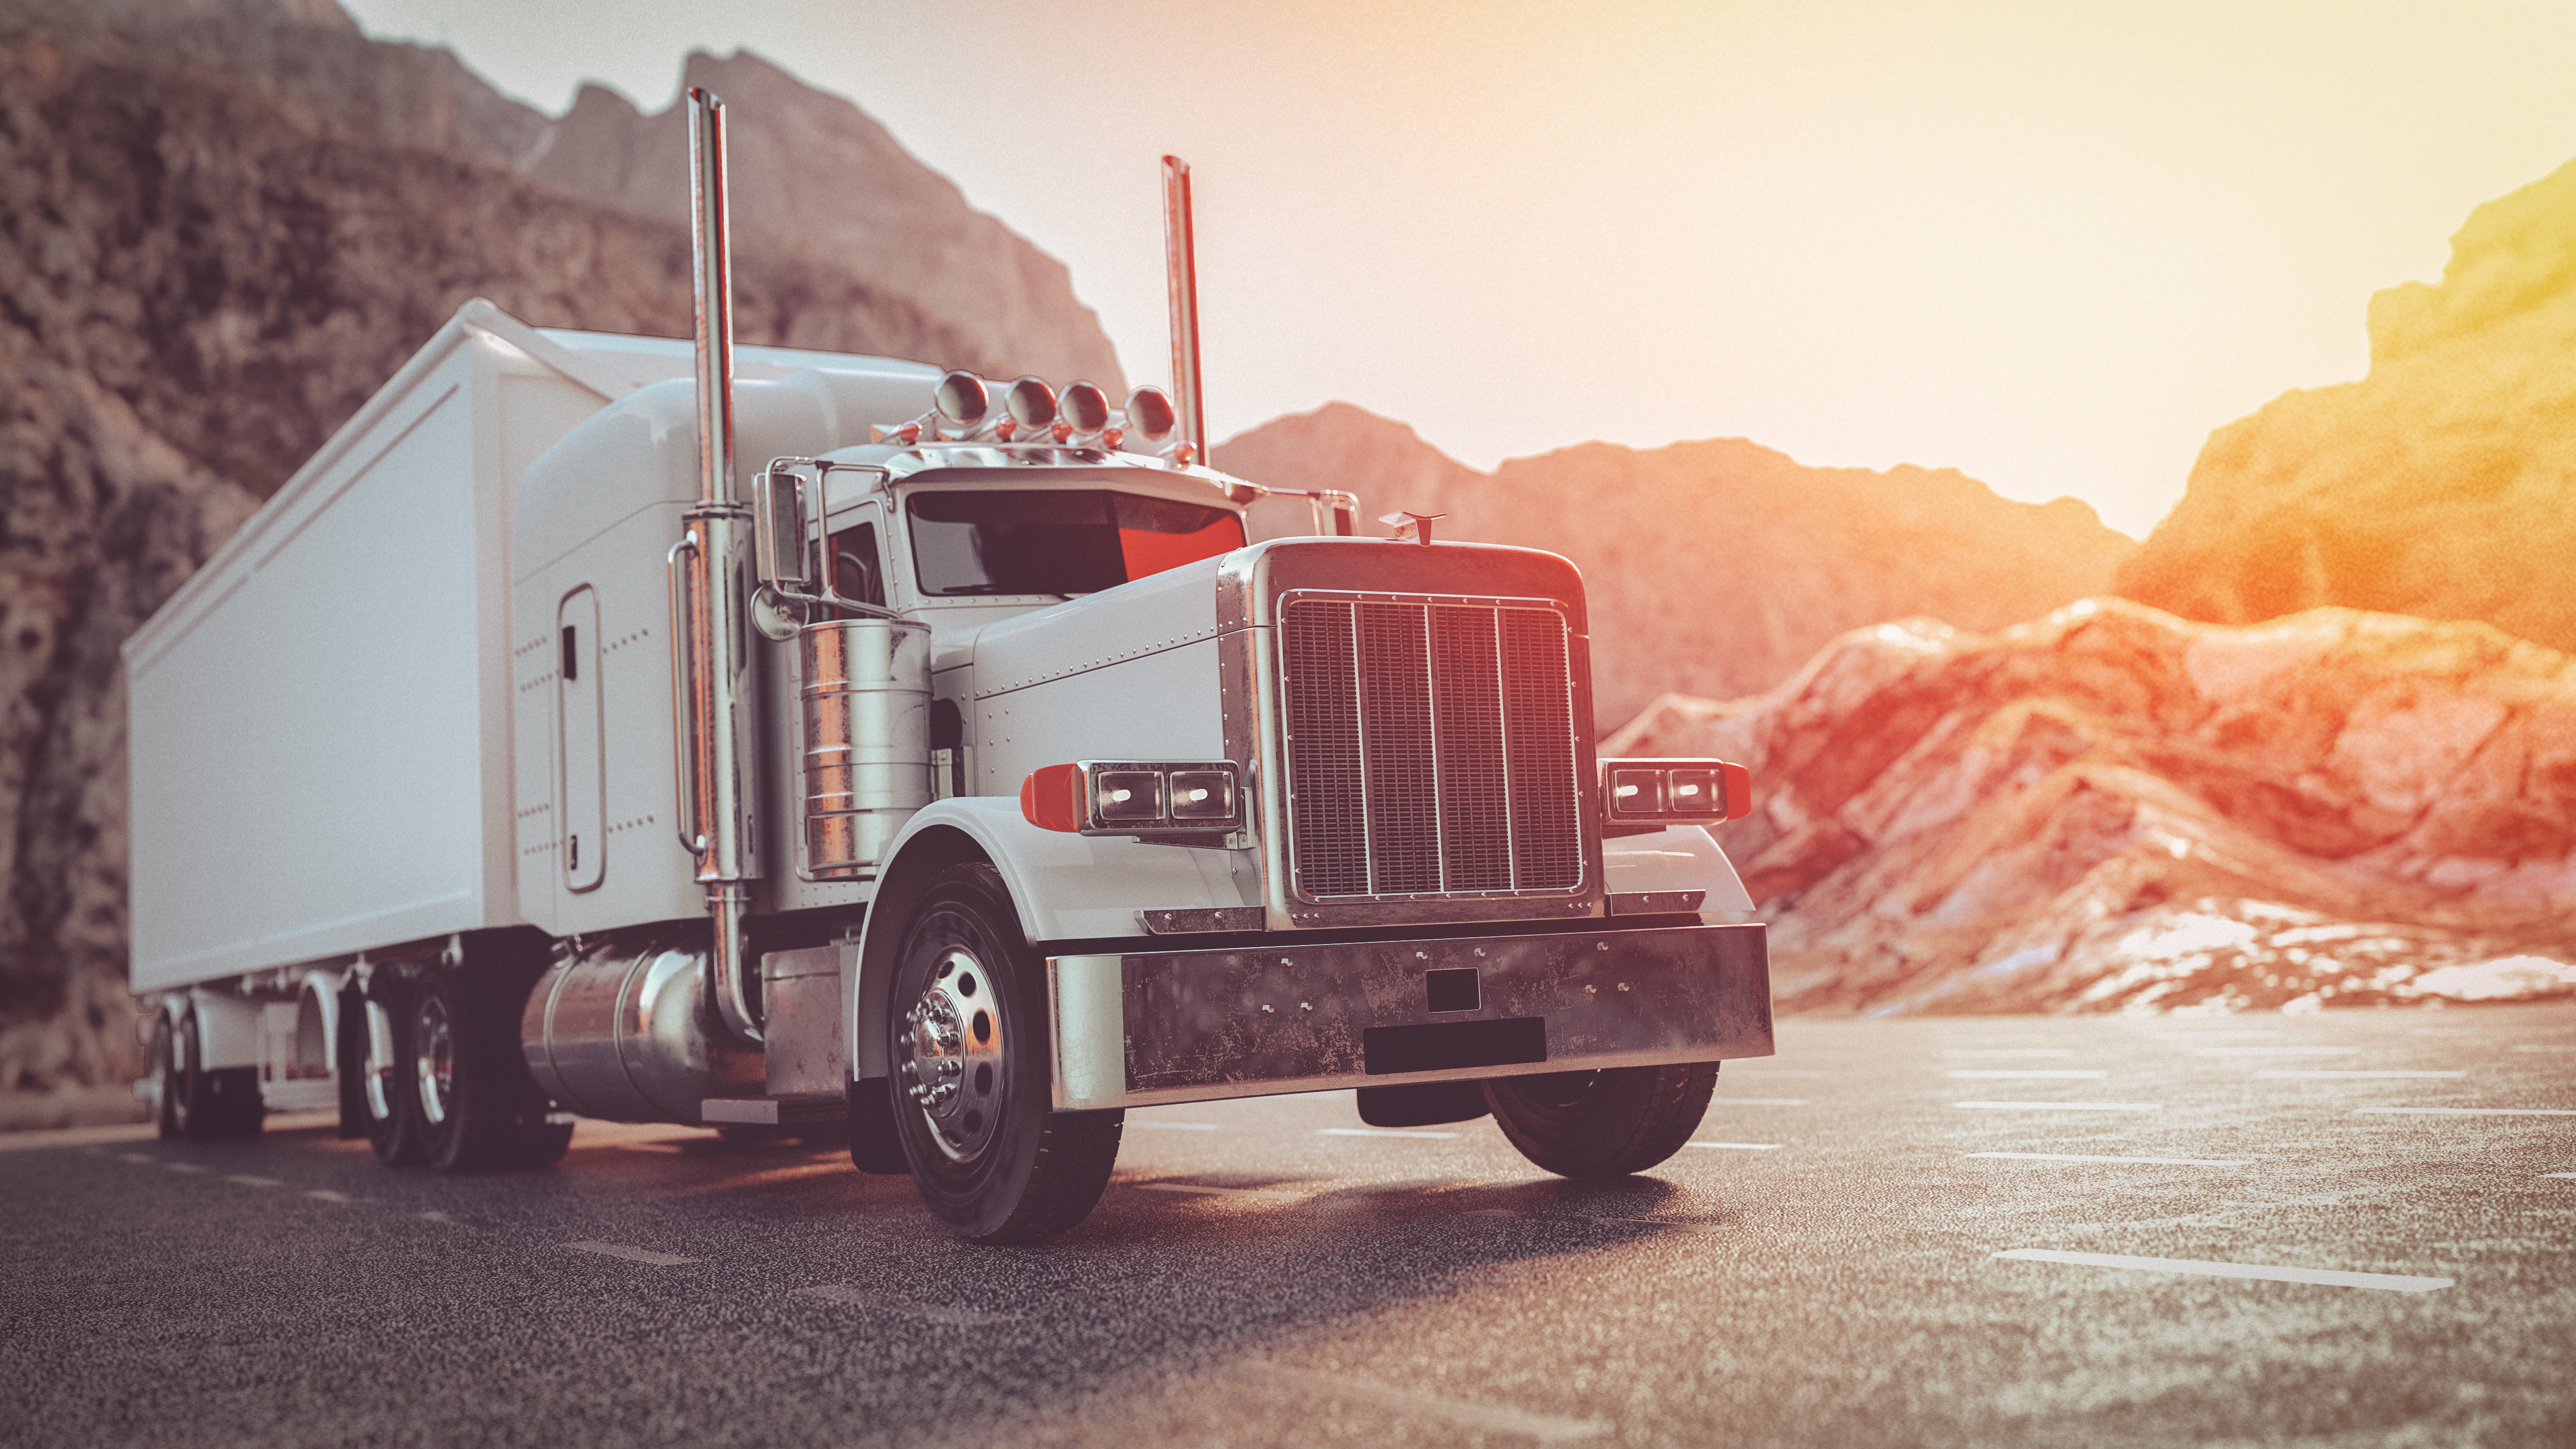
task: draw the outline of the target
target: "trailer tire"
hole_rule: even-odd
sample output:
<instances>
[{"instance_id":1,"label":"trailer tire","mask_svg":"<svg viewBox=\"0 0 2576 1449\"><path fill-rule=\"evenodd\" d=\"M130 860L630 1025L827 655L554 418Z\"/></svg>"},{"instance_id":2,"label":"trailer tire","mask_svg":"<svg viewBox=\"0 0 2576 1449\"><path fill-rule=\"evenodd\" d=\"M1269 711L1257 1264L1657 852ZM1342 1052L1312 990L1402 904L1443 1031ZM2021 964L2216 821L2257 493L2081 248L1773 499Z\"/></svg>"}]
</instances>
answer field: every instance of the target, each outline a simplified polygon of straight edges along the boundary
<instances>
[{"instance_id":1,"label":"trailer tire","mask_svg":"<svg viewBox=\"0 0 2576 1449\"><path fill-rule=\"evenodd\" d=\"M170 1049L171 1072L164 1077L163 1100L172 1136L189 1140L211 1140L254 1136L259 1132L264 1114L256 1068L209 1069L203 1065L202 1025L195 1010L183 1014Z\"/></svg>"},{"instance_id":2,"label":"trailer tire","mask_svg":"<svg viewBox=\"0 0 2576 1449\"><path fill-rule=\"evenodd\" d=\"M1496 1078L1483 1084L1496 1123L1523 1156L1549 1172L1572 1178L1609 1178L1641 1172L1672 1157L1698 1128L1712 1096L1718 1069L1714 1062Z\"/></svg>"},{"instance_id":3,"label":"trailer tire","mask_svg":"<svg viewBox=\"0 0 2576 1449\"><path fill-rule=\"evenodd\" d=\"M175 1035L167 1011L156 1011L151 1044L151 1068L154 1078L154 1112L157 1135L163 1139L173 1139L180 1135L175 1113L179 1082L175 1056Z\"/></svg>"},{"instance_id":4,"label":"trailer tire","mask_svg":"<svg viewBox=\"0 0 2576 1449\"><path fill-rule=\"evenodd\" d=\"M568 1150L573 1124L547 1122L548 1104L538 1091L519 1048L518 1023L525 990L512 991L513 975L507 961L469 958L461 966L427 972L413 986L405 1041L411 1108L416 1112L423 1158L436 1172L453 1173L551 1165Z\"/></svg>"},{"instance_id":5,"label":"trailer tire","mask_svg":"<svg viewBox=\"0 0 2576 1449\"><path fill-rule=\"evenodd\" d=\"M1028 1242L1055 1236L1080 1222L1098 1202L1116 1160L1124 1112L1059 1112L1051 1109L1051 1056L1042 973L1018 926L1006 886L990 864L970 862L949 867L930 881L907 923L890 984L888 1059L897 1137L924 1204L954 1235L974 1243Z\"/></svg>"},{"instance_id":6,"label":"trailer tire","mask_svg":"<svg viewBox=\"0 0 2576 1449\"><path fill-rule=\"evenodd\" d=\"M366 1015L360 1086L369 1143L376 1157L387 1166L416 1166L426 1159L417 1112L410 1102L408 1029L410 996L402 981L390 971L379 970L369 978L362 997Z\"/></svg>"}]
</instances>

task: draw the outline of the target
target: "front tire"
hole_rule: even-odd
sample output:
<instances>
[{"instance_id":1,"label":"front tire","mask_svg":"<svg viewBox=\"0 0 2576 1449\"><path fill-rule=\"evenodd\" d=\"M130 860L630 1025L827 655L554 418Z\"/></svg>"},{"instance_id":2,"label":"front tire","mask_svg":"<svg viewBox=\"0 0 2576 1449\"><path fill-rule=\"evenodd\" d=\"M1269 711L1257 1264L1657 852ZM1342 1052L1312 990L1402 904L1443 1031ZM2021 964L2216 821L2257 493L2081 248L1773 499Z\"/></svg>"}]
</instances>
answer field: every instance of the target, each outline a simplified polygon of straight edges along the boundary
<instances>
[{"instance_id":1,"label":"front tire","mask_svg":"<svg viewBox=\"0 0 2576 1449\"><path fill-rule=\"evenodd\" d=\"M1018 927L1016 913L997 871L981 862L953 866L932 880L907 926L891 985L888 1055L895 1135L926 1206L955 1236L977 1243L1027 1242L1054 1236L1082 1220L1098 1202L1116 1160L1124 1113L1051 1111L1051 1063L1042 972Z\"/></svg>"},{"instance_id":2,"label":"front tire","mask_svg":"<svg viewBox=\"0 0 2576 1449\"><path fill-rule=\"evenodd\" d=\"M1698 1128L1712 1095L1718 1071L1715 1062L1508 1077L1485 1081L1484 1092L1498 1126L1517 1149L1538 1167L1562 1176L1588 1180L1639 1173L1672 1157Z\"/></svg>"}]
</instances>

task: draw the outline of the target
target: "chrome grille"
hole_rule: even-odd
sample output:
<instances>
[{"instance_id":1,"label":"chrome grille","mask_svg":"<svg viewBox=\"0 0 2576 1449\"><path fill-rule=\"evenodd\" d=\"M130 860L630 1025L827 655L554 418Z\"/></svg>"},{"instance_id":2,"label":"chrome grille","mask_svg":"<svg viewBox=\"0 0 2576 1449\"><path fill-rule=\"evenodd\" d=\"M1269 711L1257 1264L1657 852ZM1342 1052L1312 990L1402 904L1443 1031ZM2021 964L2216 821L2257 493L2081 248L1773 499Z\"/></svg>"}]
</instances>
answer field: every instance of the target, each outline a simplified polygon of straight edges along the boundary
<instances>
[{"instance_id":1,"label":"chrome grille","mask_svg":"<svg viewBox=\"0 0 2576 1449\"><path fill-rule=\"evenodd\" d=\"M1563 615L1543 606L1465 601L1397 601L1306 595L1288 601L1279 624L1290 848L1296 893L1307 900L1570 892L1583 886L1583 862L1569 648Z\"/></svg>"}]
</instances>

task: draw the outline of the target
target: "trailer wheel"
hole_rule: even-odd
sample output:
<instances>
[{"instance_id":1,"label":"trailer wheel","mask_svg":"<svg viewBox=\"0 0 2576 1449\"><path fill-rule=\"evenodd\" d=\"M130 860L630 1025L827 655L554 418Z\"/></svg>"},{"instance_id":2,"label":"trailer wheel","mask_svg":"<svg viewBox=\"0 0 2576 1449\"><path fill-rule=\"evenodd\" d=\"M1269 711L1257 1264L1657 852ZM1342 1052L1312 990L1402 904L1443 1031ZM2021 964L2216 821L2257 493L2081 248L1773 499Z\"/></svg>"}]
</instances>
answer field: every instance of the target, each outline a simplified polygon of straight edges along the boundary
<instances>
[{"instance_id":1,"label":"trailer wheel","mask_svg":"<svg viewBox=\"0 0 2576 1449\"><path fill-rule=\"evenodd\" d=\"M1022 936L1006 888L992 866L970 861L934 876L907 925L893 978L888 1027L895 1128L905 1159L927 1208L958 1237L977 1243L1024 1242L1054 1236L1082 1220L1098 1202L1115 1162L1123 1123L1122 1111L1072 1113L1051 1111L1051 1066L1042 973Z\"/></svg>"},{"instance_id":2,"label":"trailer wheel","mask_svg":"<svg viewBox=\"0 0 2576 1449\"><path fill-rule=\"evenodd\" d=\"M1686 1142L1704 1117L1717 1077L1716 1063L1701 1063L1508 1077L1486 1080L1483 1088L1497 1124L1521 1154L1546 1171L1573 1178L1608 1178L1640 1172L1670 1158Z\"/></svg>"},{"instance_id":3,"label":"trailer wheel","mask_svg":"<svg viewBox=\"0 0 2576 1449\"><path fill-rule=\"evenodd\" d=\"M517 1008L525 995L508 993L503 963L469 960L463 967L433 971L414 985L406 1037L411 1108L416 1111L423 1158L435 1170L449 1173L552 1164L568 1150L573 1124L547 1122L547 1110L519 1051Z\"/></svg>"},{"instance_id":4,"label":"trailer wheel","mask_svg":"<svg viewBox=\"0 0 2576 1449\"><path fill-rule=\"evenodd\" d=\"M260 1129L264 1113L255 1068L207 1069L203 1063L202 1027L196 1011L183 1014L167 1057L170 1069L163 1078L162 1097L169 1135L191 1141L254 1136Z\"/></svg>"},{"instance_id":5,"label":"trailer wheel","mask_svg":"<svg viewBox=\"0 0 2576 1449\"><path fill-rule=\"evenodd\" d=\"M365 1014L364 1053L360 1068L367 1139L378 1160L390 1166L414 1166L426 1160L417 1114L410 1104L411 1088L407 1065L408 995L400 981L390 972L379 971L369 979L363 997Z\"/></svg>"},{"instance_id":6,"label":"trailer wheel","mask_svg":"<svg viewBox=\"0 0 2576 1449\"><path fill-rule=\"evenodd\" d=\"M175 1037L166 1012L156 1010L151 1047L151 1068L154 1080L154 1107L157 1135L165 1140L180 1136L175 1113L179 1082L175 1053Z\"/></svg>"}]
</instances>

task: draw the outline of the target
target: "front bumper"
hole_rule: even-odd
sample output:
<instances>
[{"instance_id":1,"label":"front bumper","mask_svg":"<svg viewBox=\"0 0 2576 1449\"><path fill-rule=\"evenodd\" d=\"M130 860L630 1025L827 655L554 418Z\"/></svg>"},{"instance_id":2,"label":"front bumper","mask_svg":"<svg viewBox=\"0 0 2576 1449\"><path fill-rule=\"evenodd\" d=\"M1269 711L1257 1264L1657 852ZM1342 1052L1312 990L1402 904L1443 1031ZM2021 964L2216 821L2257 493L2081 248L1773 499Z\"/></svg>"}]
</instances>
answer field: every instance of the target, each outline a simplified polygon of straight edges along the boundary
<instances>
[{"instance_id":1,"label":"front bumper","mask_svg":"<svg viewBox=\"0 0 2576 1449\"><path fill-rule=\"evenodd\" d=\"M1345 1088L1765 1056L1774 1052L1765 926L1746 924L1537 935L1049 957L1047 967L1057 1110L1086 1110Z\"/></svg>"}]
</instances>

